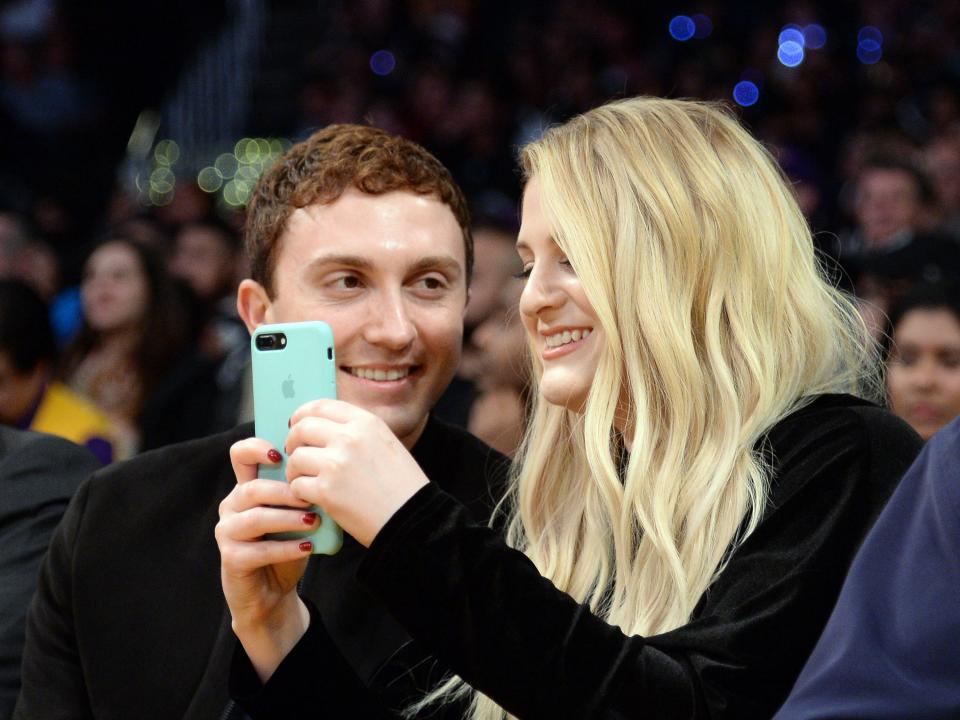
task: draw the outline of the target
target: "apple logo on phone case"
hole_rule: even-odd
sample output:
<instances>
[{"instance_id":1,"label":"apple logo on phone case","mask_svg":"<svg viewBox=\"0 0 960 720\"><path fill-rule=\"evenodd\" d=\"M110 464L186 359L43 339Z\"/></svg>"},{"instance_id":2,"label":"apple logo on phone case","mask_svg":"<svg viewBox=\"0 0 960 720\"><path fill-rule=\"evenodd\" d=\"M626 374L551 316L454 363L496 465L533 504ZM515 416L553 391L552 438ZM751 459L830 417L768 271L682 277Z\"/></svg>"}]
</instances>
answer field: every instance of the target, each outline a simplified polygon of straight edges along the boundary
<instances>
[{"instance_id":1,"label":"apple logo on phone case","mask_svg":"<svg viewBox=\"0 0 960 720\"><path fill-rule=\"evenodd\" d=\"M294 389L294 381L291 374L287 379L282 382L282 393L285 398L289 399L293 398L295 394Z\"/></svg>"}]
</instances>

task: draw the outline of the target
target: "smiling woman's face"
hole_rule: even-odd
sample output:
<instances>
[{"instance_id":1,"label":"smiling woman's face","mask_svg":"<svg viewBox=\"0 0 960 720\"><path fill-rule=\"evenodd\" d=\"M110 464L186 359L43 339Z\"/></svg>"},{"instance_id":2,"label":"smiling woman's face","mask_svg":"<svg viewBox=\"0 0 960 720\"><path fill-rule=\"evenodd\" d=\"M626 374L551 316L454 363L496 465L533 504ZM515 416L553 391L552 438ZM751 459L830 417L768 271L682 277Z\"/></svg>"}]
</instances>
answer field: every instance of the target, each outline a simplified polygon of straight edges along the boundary
<instances>
[{"instance_id":1,"label":"smiling woman's face","mask_svg":"<svg viewBox=\"0 0 960 720\"><path fill-rule=\"evenodd\" d=\"M543 369L539 381L539 391L548 402L579 412L583 409L590 386L596 373L602 338L602 330L575 271L553 238L553 232L542 206L539 182L535 176L527 184L523 201L522 221L517 244L526 279L520 302L520 313L534 353L541 361Z\"/></svg>"}]
</instances>

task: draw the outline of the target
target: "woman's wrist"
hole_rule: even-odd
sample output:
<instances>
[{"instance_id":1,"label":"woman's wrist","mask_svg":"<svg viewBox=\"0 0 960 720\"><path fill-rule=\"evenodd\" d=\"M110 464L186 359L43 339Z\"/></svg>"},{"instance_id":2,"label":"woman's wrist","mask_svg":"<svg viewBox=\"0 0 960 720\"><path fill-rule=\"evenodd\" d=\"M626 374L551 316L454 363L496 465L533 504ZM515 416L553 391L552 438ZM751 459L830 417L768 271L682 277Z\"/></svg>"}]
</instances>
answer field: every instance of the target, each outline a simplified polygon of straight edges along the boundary
<instances>
[{"instance_id":1,"label":"woman's wrist","mask_svg":"<svg viewBox=\"0 0 960 720\"><path fill-rule=\"evenodd\" d=\"M266 683L287 655L306 633L310 623L310 611L296 593L291 593L268 618L260 622L238 622L235 618L232 623L232 628L262 683Z\"/></svg>"}]
</instances>

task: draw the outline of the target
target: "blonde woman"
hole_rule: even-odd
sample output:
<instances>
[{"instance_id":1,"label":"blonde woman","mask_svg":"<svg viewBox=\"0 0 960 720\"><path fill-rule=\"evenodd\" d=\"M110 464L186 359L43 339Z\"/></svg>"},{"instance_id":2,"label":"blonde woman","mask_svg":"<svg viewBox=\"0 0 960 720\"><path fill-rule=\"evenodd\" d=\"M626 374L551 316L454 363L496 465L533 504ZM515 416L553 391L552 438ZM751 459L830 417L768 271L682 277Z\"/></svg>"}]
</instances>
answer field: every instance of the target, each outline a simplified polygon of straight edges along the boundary
<instances>
[{"instance_id":1,"label":"blonde woman","mask_svg":"<svg viewBox=\"0 0 960 720\"><path fill-rule=\"evenodd\" d=\"M700 102L637 98L610 103L552 129L521 152L526 181L518 246L527 281L519 304L533 363L535 404L501 512L506 533L472 524L463 506L432 484L377 418L344 402L328 401L303 406L292 418L288 475L291 495L321 505L368 551L358 575L433 661L363 681L405 716L457 718L767 718L781 704L824 624L857 544L921 445L906 425L863 398L879 393L875 350L853 305L823 280L803 216L770 155L720 107ZM225 591L240 642L234 669L234 694L255 718L279 711L298 717L351 716L350 702L343 690L351 669L323 633L323 617L296 598L294 583L306 553L294 542L262 541L264 533L301 527L301 513L241 503L256 464L269 462L267 444L253 438L236 444L231 451L241 484L222 505L219 529ZM247 581L265 568L274 580L258 590Z\"/></svg>"}]
</instances>

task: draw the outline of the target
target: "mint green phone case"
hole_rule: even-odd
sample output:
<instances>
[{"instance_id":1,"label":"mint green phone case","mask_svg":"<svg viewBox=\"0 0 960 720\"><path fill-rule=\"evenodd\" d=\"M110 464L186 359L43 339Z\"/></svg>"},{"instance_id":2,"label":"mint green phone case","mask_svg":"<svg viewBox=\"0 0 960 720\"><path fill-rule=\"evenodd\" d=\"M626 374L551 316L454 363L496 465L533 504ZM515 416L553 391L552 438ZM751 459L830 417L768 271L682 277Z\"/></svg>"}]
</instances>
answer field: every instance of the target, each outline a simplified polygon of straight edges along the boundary
<instances>
[{"instance_id":1,"label":"mint green phone case","mask_svg":"<svg viewBox=\"0 0 960 720\"><path fill-rule=\"evenodd\" d=\"M289 419L297 408L315 398L336 398L336 365L332 330L327 323L319 321L260 325L251 336L254 401L255 435L270 442L284 457L279 465L260 465L259 477L284 481L287 458L284 448ZM322 518L317 532L283 533L273 536L281 539L300 538L312 540L314 554L335 554L342 546L342 529L319 508L313 508ZM268 336L274 336L273 349L262 347L270 341Z\"/></svg>"}]
</instances>

